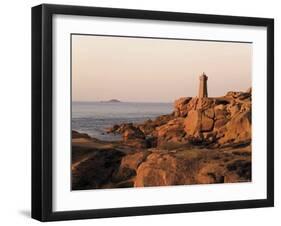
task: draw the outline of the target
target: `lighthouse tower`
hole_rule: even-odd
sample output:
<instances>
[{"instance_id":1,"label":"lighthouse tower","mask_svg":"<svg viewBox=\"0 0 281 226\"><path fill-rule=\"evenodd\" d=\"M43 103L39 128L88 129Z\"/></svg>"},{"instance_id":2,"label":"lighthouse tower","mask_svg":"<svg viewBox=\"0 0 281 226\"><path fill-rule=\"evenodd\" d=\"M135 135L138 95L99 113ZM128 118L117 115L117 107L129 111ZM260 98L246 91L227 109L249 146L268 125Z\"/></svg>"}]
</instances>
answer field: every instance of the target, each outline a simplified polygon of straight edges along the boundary
<instances>
[{"instance_id":1,"label":"lighthouse tower","mask_svg":"<svg viewBox=\"0 0 281 226\"><path fill-rule=\"evenodd\" d=\"M198 97L201 98L208 97L207 84L207 82L208 78L204 72L203 73L199 78L200 82L199 88L199 92Z\"/></svg>"}]
</instances>

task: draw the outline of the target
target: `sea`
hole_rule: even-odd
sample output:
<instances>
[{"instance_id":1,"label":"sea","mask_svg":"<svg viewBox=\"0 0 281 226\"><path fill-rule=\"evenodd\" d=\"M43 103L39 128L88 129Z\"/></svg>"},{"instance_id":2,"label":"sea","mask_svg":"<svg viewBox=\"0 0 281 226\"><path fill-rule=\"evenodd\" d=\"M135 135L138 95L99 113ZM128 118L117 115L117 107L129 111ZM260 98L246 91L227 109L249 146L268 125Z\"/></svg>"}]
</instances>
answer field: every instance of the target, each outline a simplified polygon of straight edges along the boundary
<instances>
[{"instance_id":1,"label":"sea","mask_svg":"<svg viewBox=\"0 0 281 226\"><path fill-rule=\"evenodd\" d=\"M150 103L128 102L72 102L72 130L89 134L90 136L101 140L110 141L115 141L121 139L121 135L107 134L105 129L111 128L114 124L129 123L140 123L146 120L155 118L158 116L165 114L170 114L173 110L173 103Z\"/></svg>"}]
</instances>

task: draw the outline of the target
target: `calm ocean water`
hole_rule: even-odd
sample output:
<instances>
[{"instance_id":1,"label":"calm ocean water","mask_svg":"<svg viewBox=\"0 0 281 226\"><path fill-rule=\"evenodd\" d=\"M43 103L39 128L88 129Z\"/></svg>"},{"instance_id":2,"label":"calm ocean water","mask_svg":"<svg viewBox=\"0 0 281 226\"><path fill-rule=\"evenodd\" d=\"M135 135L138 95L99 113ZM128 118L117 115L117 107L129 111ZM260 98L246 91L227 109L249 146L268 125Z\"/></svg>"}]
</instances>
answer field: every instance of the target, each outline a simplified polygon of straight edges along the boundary
<instances>
[{"instance_id":1,"label":"calm ocean water","mask_svg":"<svg viewBox=\"0 0 281 226\"><path fill-rule=\"evenodd\" d=\"M72 102L72 129L80 132L84 132L88 134L93 137L103 140L118 140L122 138L118 135L106 134L106 129L111 127L115 124L126 123L132 122L133 123L139 123L144 121L148 119L153 119L159 115L168 114L173 111L173 107L172 103L139 103L119 102L115 103L111 102Z\"/></svg>"}]
</instances>

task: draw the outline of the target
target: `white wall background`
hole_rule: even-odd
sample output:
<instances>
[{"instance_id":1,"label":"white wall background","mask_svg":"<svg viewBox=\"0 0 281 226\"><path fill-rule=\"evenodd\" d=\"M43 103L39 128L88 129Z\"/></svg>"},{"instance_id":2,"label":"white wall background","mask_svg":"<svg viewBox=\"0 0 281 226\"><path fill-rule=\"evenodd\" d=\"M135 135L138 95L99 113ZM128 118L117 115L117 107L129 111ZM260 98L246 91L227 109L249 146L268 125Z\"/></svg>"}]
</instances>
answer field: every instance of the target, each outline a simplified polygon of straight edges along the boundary
<instances>
[{"instance_id":1,"label":"white wall background","mask_svg":"<svg viewBox=\"0 0 281 226\"><path fill-rule=\"evenodd\" d=\"M1 1L0 25L1 30L0 41L0 117L0 182L0 225L38 225L38 222L30 218L31 160L31 61L31 6L42 3L42 1L30 0L26 1L14 0L14 1ZM281 90L276 87L275 96L275 145L275 187L276 193L275 208L268 208L194 213L147 216L91 220L61 222L51 223L57 225L129 225L187 225L229 225L257 225L276 224L280 219L279 215L281 210L281 181L280 177L281 167L279 163L281 146L280 133L281 121L279 115L281 115L281 105L278 105L281 97ZM243 16L266 17L275 18L275 84L281 84L280 73L281 47L280 43L281 37L281 18L279 1L269 0L265 1L223 0L204 1L200 0L140 0L79 0L62 0L58 1L48 1L44 3L83 5L108 7L131 8L153 10L176 11L199 13L219 14Z\"/></svg>"}]
</instances>

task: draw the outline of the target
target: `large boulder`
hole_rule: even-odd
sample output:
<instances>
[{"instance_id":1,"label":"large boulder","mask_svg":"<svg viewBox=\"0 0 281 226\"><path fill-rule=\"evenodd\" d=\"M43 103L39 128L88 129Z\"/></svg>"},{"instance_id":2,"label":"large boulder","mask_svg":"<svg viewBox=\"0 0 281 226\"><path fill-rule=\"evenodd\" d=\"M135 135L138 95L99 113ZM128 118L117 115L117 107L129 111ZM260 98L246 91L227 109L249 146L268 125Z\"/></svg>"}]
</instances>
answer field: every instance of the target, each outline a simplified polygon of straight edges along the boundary
<instances>
[{"instance_id":1,"label":"large boulder","mask_svg":"<svg viewBox=\"0 0 281 226\"><path fill-rule=\"evenodd\" d=\"M189 112L193 110L205 110L211 108L214 104L214 99L212 98L200 98L194 97L196 98L187 97L183 97L178 99L174 102L174 115L177 117L184 117L188 116Z\"/></svg>"},{"instance_id":2,"label":"large boulder","mask_svg":"<svg viewBox=\"0 0 281 226\"><path fill-rule=\"evenodd\" d=\"M171 144L174 144L183 143L187 141L185 137L186 133L184 130L184 119L182 118L177 118L170 120L168 123L156 128L157 132L157 141L158 141L157 145L160 146Z\"/></svg>"},{"instance_id":3,"label":"large boulder","mask_svg":"<svg viewBox=\"0 0 281 226\"><path fill-rule=\"evenodd\" d=\"M157 132L156 133L156 128L160 126L164 125L174 118L174 116L173 114L169 114L167 115L163 115L156 117L157 118L153 120L149 119L147 120L143 123L137 125L137 126L146 136L148 135L152 136L156 136Z\"/></svg>"},{"instance_id":4,"label":"large boulder","mask_svg":"<svg viewBox=\"0 0 281 226\"><path fill-rule=\"evenodd\" d=\"M214 125L214 129L215 131L219 130L219 129L227 124L228 120L229 119L223 118L221 119L219 119L215 121Z\"/></svg>"},{"instance_id":5,"label":"large boulder","mask_svg":"<svg viewBox=\"0 0 281 226\"><path fill-rule=\"evenodd\" d=\"M214 122L214 120L208 117L201 113L200 129L200 132L211 132L209 131L213 130Z\"/></svg>"},{"instance_id":6,"label":"large boulder","mask_svg":"<svg viewBox=\"0 0 281 226\"><path fill-rule=\"evenodd\" d=\"M215 115L214 110L213 108L209 108L207 109L203 112L205 116L209 118L214 119Z\"/></svg>"},{"instance_id":7,"label":"large boulder","mask_svg":"<svg viewBox=\"0 0 281 226\"><path fill-rule=\"evenodd\" d=\"M128 154L122 158L121 163L119 169L113 176L113 180L117 182L126 180L130 179L134 179L133 178L136 174L137 169L139 166L146 158L149 154L149 152L145 151L138 151L130 154Z\"/></svg>"},{"instance_id":8,"label":"large boulder","mask_svg":"<svg viewBox=\"0 0 281 226\"><path fill-rule=\"evenodd\" d=\"M81 133L74 130L72 130L72 137L73 139L78 138L84 138L88 139L91 138L88 134L84 133Z\"/></svg>"},{"instance_id":9,"label":"large boulder","mask_svg":"<svg viewBox=\"0 0 281 226\"><path fill-rule=\"evenodd\" d=\"M227 106L227 110L230 114L231 118L232 117L237 114L240 110L241 106L242 105L236 102L231 103L233 104Z\"/></svg>"},{"instance_id":10,"label":"large boulder","mask_svg":"<svg viewBox=\"0 0 281 226\"><path fill-rule=\"evenodd\" d=\"M208 116L200 110L191 110L186 118L184 122L185 127L184 128L187 134L192 136L193 135L203 132L208 132L212 130L214 125L214 120ZM215 117L210 113L213 111L207 111L210 116Z\"/></svg>"},{"instance_id":11,"label":"large boulder","mask_svg":"<svg viewBox=\"0 0 281 226\"><path fill-rule=\"evenodd\" d=\"M122 127L123 126L119 127L122 128L122 134L123 140L126 145L131 146L137 148L147 148L147 143L145 134L137 127L132 124L126 124L126 125Z\"/></svg>"},{"instance_id":12,"label":"large boulder","mask_svg":"<svg viewBox=\"0 0 281 226\"><path fill-rule=\"evenodd\" d=\"M184 124L184 129L187 134L193 136L191 135L195 135L200 129L200 126L199 121L200 123L201 114L199 110L193 110L189 111L188 115L185 119Z\"/></svg>"},{"instance_id":13,"label":"large boulder","mask_svg":"<svg viewBox=\"0 0 281 226\"><path fill-rule=\"evenodd\" d=\"M226 106L222 104L218 105L217 104L214 108L215 114L215 118L216 120L226 118L228 114L228 112L226 110Z\"/></svg>"},{"instance_id":14,"label":"large boulder","mask_svg":"<svg viewBox=\"0 0 281 226\"><path fill-rule=\"evenodd\" d=\"M251 140L251 111L249 110L238 114L234 117L226 124L225 129L224 135L219 141L219 143L223 144L232 143L247 142Z\"/></svg>"},{"instance_id":15,"label":"large boulder","mask_svg":"<svg viewBox=\"0 0 281 226\"><path fill-rule=\"evenodd\" d=\"M214 99L212 98L199 98L197 107L195 108L197 109L204 110L212 108L214 104Z\"/></svg>"},{"instance_id":16,"label":"large boulder","mask_svg":"<svg viewBox=\"0 0 281 226\"><path fill-rule=\"evenodd\" d=\"M143 162L150 153L151 152L145 151L136 151L138 152L134 152L123 157L121 163L120 168L129 168L135 170L137 170L138 166Z\"/></svg>"},{"instance_id":17,"label":"large boulder","mask_svg":"<svg viewBox=\"0 0 281 226\"><path fill-rule=\"evenodd\" d=\"M153 153L148 156L146 161L141 164L138 168L137 173L135 180L134 187L160 186L175 185L190 184L194 183L193 177L192 177L187 173L190 166L183 161L183 159L177 158L169 154Z\"/></svg>"},{"instance_id":18,"label":"large boulder","mask_svg":"<svg viewBox=\"0 0 281 226\"><path fill-rule=\"evenodd\" d=\"M189 97L182 97L178 99L174 102L174 115L177 117L186 117L188 113L188 105L189 101L193 98Z\"/></svg>"},{"instance_id":19,"label":"large boulder","mask_svg":"<svg viewBox=\"0 0 281 226\"><path fill-rule=\"evenodd\" d=\"M132 125L130 126L129 126L125 129L124 130L123 135L123 139L125 142L129 140L138 139L145 139L145 136L143 132L138 128Z\"/></svg>"}]
</instances>

